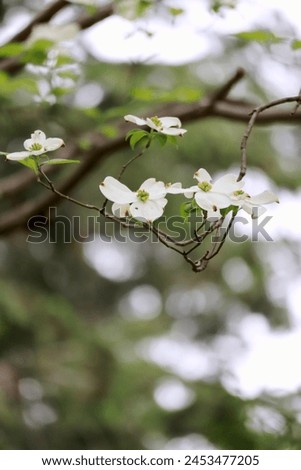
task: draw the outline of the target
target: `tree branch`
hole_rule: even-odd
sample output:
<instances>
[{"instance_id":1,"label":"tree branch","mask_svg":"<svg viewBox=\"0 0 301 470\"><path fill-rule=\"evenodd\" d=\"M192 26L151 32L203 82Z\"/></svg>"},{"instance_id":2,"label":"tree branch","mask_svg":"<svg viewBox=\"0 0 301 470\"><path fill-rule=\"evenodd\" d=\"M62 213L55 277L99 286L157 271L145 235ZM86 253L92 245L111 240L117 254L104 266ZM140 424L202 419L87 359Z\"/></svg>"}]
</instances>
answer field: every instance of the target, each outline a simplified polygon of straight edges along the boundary
<instances>
[{"instance_id":1,"label":"tree branch","mask_svg":"<svg viewBox=\"0 0 301 470\"><path fill-rule=\"evenodd\" d=\"M28 38L34 26L50 21L53 16L63 8L70 4L67 0L58 0L52 4L36 16L25 28L10 39L6 44L14 42L23 42ZM76 21L80 29L83 30L112 15L114 10L113 4L108 4L101 8L93 15L80 18ZM6 58L0 61L0 70L13 75L17 73L24 68L25 64L19 62L17 58Z\"/></svg>"},{"instance_id":2,"label":"tree branch","mask_svg":"<svg viewBox=\"0 0 301 470\"><path fill-rule=\"evenodd\" d=\"M13 36L5 45L14 42L24 42L28 38L31 33L32 29L37 25L42 23L46 23L57 13L63 8L70 3L66 0L58 0L48 6L46 6L44 10L40 12L31 20L27 26Z\"/></svg>"},{"instance_id":3,"label":"tree branch","mask_svg":"<svg viewBox=\"0 0 301 470\"><path fill-rule=\"evenodd\" d=\"M296 102L298 106L300 99L300 95L296 95L298 96L283 98L284 99L275 100L269 103L255 108L252 112L246 129L243 136L240 147L241 151L241 162L239 175L237 180L239 181L243 178L246 173L247 163L247 144L251 133L256 121L261 113L276 106L282 105L283 104L292 103ZM294 111L289 113L290 117L294 116L296 114L297 108L295 107Z\"/></svg>"},{"instance_id":4,"label":"tree branch","mask_svg":"<svg viewBox=\"0 0 301 470\"><path fill-rule=\"evenodd\" d=\"M281 111L269 109L279 104L297 101L300 97L285 98L257 108L253 104L226 99L216 102L212 107L212 103L219 91L214 95L198 103L186 105L173 104L155 111L154 115L174 115L179 117L182 122L189 122L210 117L222 117L241 122L249 122L252 109L260 109L256 116L257 124L268 124L278 122L288 122L292 123L301 121L301 112L292 115L290 111ZM82 162L63 182L58 189L61 193L67 193L71 190L100 162L116 151L128 147L124 139L129 126L122 120L119 124L119 136L113 139L109 139L97 133L88 136L91 147L86 151ZM6 234L20 227L24 227L29 219L34 215L43 213L49 206L58 202L59 196L54 193L42 196L26 202L14 209L2 215L0 223L0 234ZM76 158L79 153L83 153L79 146L71 143L66 149L64 158ZM30 177L20 177L21 187L25 187L35 179L34 174ZM10 194L20 191L17 185L14 191L9 192ZM3 182L0 186L0 194L3 189ZM233 83L238 82L234 79L237 73L232 78ZM221 90L227 88L222 84ZM227 92L231 91L229 86ZM247 139L250 133L249 129ZM227 83L231 82L230 78Z\"/></svg>"}]
</instances>

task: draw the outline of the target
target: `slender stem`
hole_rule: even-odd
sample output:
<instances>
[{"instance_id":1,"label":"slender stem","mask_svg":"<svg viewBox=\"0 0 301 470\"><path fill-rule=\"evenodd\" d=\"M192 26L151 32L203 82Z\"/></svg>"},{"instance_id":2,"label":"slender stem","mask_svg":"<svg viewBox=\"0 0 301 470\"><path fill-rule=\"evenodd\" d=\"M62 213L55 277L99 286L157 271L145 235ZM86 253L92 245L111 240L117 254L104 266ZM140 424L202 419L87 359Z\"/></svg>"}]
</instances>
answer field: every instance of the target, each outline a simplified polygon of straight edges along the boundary
<instances>
[{"instance_id":1,"label":"slender stem","mask_svg":"<svg viewBox=\"0 0 301 470\"><path fill-rule=\"evenodd\" d=\"M245 176L247 168L247 146L249 138L251 134L252 130L259 115L261 113L273 107L288 103L294 102L298 103L294 110L291 114L295 114L297 110L300 103L300 94L292 97L288 97L272 101L264 105L259 106L254 109L250 114L251 116L246 129L244 133L242 138L240 147L241 151L241 158L240 171L238 176L237 181L239 181Z\"/></svg>"},{"instance_id":2,"label":"slender stem","mask_svg":"<svg viewBox=\"0 0 301 470\"><path fill-rule=\"evenodd\" d=\"M118 181L120 181L127 168L135 161L139 158L143 156L146 151L150 146L152 139L152 137L150 133L149 138L144 148L137 154L128 160L122 167L118 177Z\"/></svg>"},{"instance_id":3,"label":"slender stem","mask_svg":"<svg viewBox=\"0 0 301 470\"><path fill-rule=\"evenodd\" d=\"M94 205L84 203L63 193L56 189L53 183L50 179L45 173L42 169L40 165L38 165L39 174L38 178L38 182L42 185L56 194L62 198L67 200L79 206L89 209L95 210L100 213L100 208ZM45 179L48 184L47 184L42 180L41 180L40 176L41 176Z\"/></svg>"},{"instance_id":4,"label":"slender stem","mask_svg":"<svg viewBox=\"0 0 301 470\"><path fill-rule=\"evenodd\" d=\"M163 245L182 255L183 255L183 252L174 246L167 243L169 242L166 241L165 232L163 235L162 233L159 229L152 225L151 227L150 225L150 230L154 233Z\"/></svg>"}]
</instances>

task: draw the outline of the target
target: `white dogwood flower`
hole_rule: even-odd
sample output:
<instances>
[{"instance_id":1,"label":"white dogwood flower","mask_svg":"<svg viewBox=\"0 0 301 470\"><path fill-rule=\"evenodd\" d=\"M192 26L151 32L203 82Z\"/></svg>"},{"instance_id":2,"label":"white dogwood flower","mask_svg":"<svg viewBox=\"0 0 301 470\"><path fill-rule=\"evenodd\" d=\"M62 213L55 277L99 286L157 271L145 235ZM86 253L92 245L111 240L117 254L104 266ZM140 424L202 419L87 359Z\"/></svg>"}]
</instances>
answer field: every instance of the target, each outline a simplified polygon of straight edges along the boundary
<instances>
[{"instance_id":1,"label":"white dogwood flower","mask_svg":"<svg viewBox=\"0 0 301 470\"><path fill-rule=\"evenodd\" d=\"M125 185L116 179L108 175L100 185L99 188L103 195L109 200L113 202L112 211L116 216L122 218L130 216L143 221L152 222L158 218L163 214L164 208L167 203L167 199L165 197L167 191L163 182L154 180L156 178L149 178L143 183L137 191L132 191Z\"/></svg>"},{"instance_id":2,"label":"white dogwood flower","mask_svg":"<svg viewBox=\"0 0 301 470\"><path fill-rule=\"evenodd\" d=\"M6 157L9 160L13 160L18 161L23 160L31 156L38 156L47 153L48 151L52 151L56 150L64 145L64 141L59 138L47 138L44 132L40 130L36 130L32 135L31 133L31 138L25 140L24 145L25 151L16 152L7 154Z\"/></svg>"},{"instance_id":3,"label":"white dogwood flower","mask_svg":"<svg viewBox=\"0 0 301 470\"><path fill-rule=\"evenodd\" d=\"M238 182L236 176L232 174L227 174L221 177L214 183L212 183L212 179L209 173L205 169L201 168L194 174L194 178L198 181L198 184L189 188L183 190L184 195L189 198L193 197L198 205L200 207L207 212L207 217L221 217L220 210L221 209L229 207L232 203L231 196L235 191L239 191L243 185L242 181Z\"/></svg>"},{"instance_id":4,"label":"white dogwood flower","mask_svg":"<svg viewBox=\"0 0 301 470\"><path fill-rule=\"evenodd\" d=\"M262 205L278 202L279 204L279 199L273 192L266 190L255 196L251 196L247 193L242 190L237 190L232 193L231 197L232 205L235 205L244 210L249 214L250 214L253 219L260 217L267 209Z\"/></svg>"},{"instance_id":5,"label":"white dogwood flower","mask_svg":"<svg viewBox=\"0 0 301 470\"><path fill-rule=\"evenodd\" d=\"M139 126L143 126L146 125L152 129L160 133L168 135L177 136L182 136L188 131L181 128L181 122L179 118L175 117L160 117L160 118L156 116L144 119L131 115L127 115L123 117L127 122L131 122Z\"/></svg>"}]
</instances>

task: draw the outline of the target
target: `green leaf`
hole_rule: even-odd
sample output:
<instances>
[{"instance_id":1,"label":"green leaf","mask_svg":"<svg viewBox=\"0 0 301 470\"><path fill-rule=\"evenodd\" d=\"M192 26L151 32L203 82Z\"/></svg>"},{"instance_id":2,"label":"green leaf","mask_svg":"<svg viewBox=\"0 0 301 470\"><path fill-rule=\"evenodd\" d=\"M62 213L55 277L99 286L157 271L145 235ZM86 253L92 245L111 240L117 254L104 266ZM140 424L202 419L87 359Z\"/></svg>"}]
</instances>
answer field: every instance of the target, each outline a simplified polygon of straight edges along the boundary
<instances>
[{"instance_id":1,"label":"green leaf","mask_svg":"<svg viewBox=\"0 0 301 470\"><path fill-rule=\"evenodd\" d=\"M140 142L141 143L142 139L148 140L149 138L149 134L148 132L143 130L134 129L130 131L129 131L126 136L126 140L129 140L130 147L133 149L134 149L136 145Z\"/></svg>"},{"instance_id":2,"label":"green leaf","mask_svg":"<svg viewBox=\"0 0 301 470\"><path fill-rule=\"evenodd\" d=\"M7 57L15 57L21 54L24 50L24 45L20 43L10 43L1 47L0 48L0 57L4 58Z\"/></svg>"},{"instance_id":3,"label":"green leaf","mask_svg":"<svg viewBox=\"0 0 301 470\"><path fill-rule=\"evenodd\" d=\"M136 8L136 12L138 16L142 16L152 5L152 1L150 0L140 0Z\"/></svg>"},{"instance_id":4,"label":"green leaf","mask_svg":"<svg viewBox=\"0 0 301 470\"><path fill-rule=\"evenodd\" d=\"M176 136L168 135L167 138L167 143L172 145L176 145L174 146L178 147L178 140Z\"/></svg>"},{"instance_id":5,"label":"green leaf","mask_svg":"<svg viewBox=\"0 0 301 470\"><path fill-rule=\"evenodd\" d=\"M60 55L57 57L56 66L59 67L66 65L73 64L74 64L74 59L72 57L65 55ZM60 72L60 75L62 75L62 72Z\"/></svg>"},{"instance_id":6,"label":"green leaf","mask_svg":"<svg viewBox=\"0 0 301 470\"><path fill-rule=\"evenodd\" d=\"M18 160L18 162L34 171L35 174L38 174L38 168L36 159L33 157L29 157L27 158L22 160Z\"/></svg>"},{"instance_id":7,"label":"green leaf","mask_svg":"<svg viewBox=\"0 0 301 470\"><path fill-rule=\"evenodd\" d=\"M74 87L67 87L69 88L63 87L55 87L51 89L51 93L52 92L54 96L59 97L60 97L72 92L74 89Z\"/></svg>"},{"instance_id":8,"label":"green leaf","mask_svg":"<svg viewBox=\"0 0 301 470\"><path fill-rule=\"evenodd\" d=\"M270 42L274 43L278 43L284 40L281 38L277 36L272 32L267 30L254 30L252 31L248 31L235 34L236 38L242 39L246 41L254 41L266 43Z\"/></svg>"},{"instance_id":9,"label":"green leaf","mask_svg":"<svg viewBox=\"0 0 301 470\"><path fill-rule=\"evenodd\" d=\"M158 142L162 147L166 144L168 140L168 136L164 134L160 133L157 133L153 134L153 139L157 141L158 141Z\"/></svg>"},{"instance_id":10,"label":"green leaf","mask_svg":"<svg viewBox=\"0 0 301 470\"><path fill-rule=\"evenodd\" d=\"M21 89L25 90L28 92L33 94L37 92L38 89L36 80L28 77L20 77L12 78L14 77L9 77L4 73L0 71L0 95L5 96L8 94L12 94Z\"/></svg>"},{"instance_id":11,"label":"green leaf","mask_svg":"<svg viewBox=\"0 0 301 470\"><path fill-rule=\"evenodd\" d=\"M224 209L220 209L221 214L224 218L229 212L233 211L233 215L234 214L236 215L239 209L239 207L237 206L232 205Z\"/></svg>"},{"instance_id":12,"label":"green leaf","mask_svg":"<svg viewBox=\"0 0 301 470\"><path fill-rule=\"evenodd\" d=\"M301 40L294 40L293 42L292 40L291 47L294 50L300 49L301 47Z\"/></svg>"},{"instance_id":13,"label":"green leaf","mask_svg":"<svg viewBox=\"0 0 301 470\"><path fill-rule=\"evenodd\" d=\"M45 165L58 165L63 164L76 163L80 163L80 160L63 159L57 158L58 159L53 159L40 163L40 166Z\"/></svg>"},{"instance_id":14,"label":"green leaf","mask_svg":"<svg viewBox=\"0 0 301 470\"><path fill-rule=\"evenodd\" d=\"M22 62L25 63L32 63L38 65L42 65L45 61L47 58L48 52L51 47L53 44L53 42L48 40L42 39L40 39L31 45L24 53L22 57Z\"/></svg>"},{"instance_id":15,"label":"green leaf","mask_svg":"<svg viewBox=\"0 0 301 470\"><path fill-rule=\"evenodd\" d=\"M186 220L188 219L191 214L197 210L197 208L194 200L190 201L181 203L180 210L180 215Z\"/></svg>"},{"instance_id":16,"label":"green leaf","mask_svg":"<svg viewBox=\"0 0 301 470\"><path fill-rule=\"evenodd\" d=\"M169 7L168 10L171 15L175 17L180 15L184 13L185 10L181 8Z\"/></svg>"}]
</instances>

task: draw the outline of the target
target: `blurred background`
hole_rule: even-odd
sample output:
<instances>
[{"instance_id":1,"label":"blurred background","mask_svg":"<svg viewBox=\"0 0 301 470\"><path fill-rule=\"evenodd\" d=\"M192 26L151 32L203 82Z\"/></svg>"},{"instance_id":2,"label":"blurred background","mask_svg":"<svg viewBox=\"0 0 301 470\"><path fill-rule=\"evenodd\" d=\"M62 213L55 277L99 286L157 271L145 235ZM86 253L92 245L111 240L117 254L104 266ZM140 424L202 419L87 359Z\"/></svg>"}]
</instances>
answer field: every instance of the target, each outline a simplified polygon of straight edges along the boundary
<instances>
[{"instance_id":1,"label":"blurred background","mask_svg":"<svg viewBox=\"0 0 301 470\"><path fill-rule=\"evenodd\" d=\"M248 241L239 244L229 240L204 273L194 274L181 257L159 244L148 241L137 243L126 236L110 238L115 229L87 210L63 201L56 207L56 218L50 220L45 241L38 243L29 242L26 224L2 231L0 242L0 448L10 449L301 449L301 286L300 263L301 250L300 135L297 118L256 126L250 141L246 186L252 195L269 188L279 195L280 205L267 207L270 219L264 226L272 241L260 236L254 241L252 220L236 228L239 235L248 235ZM241 66L247 74L229 93L233 101L257 104L300 93L300 7L294 2L246 1L161 1L71 2L1 0L0 5L1 26L0 71L0 147L3 152L22 150L24 140L37 128L66 141L66 152L77 143L75 158L85 161L94 133L110 141L119 136L119 126L125 114L149 115L149 111L175 102L181 105L193 104L215 92ZM239 173L240 143L247 120L213 117L184 123L188 131L175 147L155 147L127 171L124 182L134 189L150 176L191 186L193 173L202 166L215 176L228 171ZM18 217L18 209L45 195L46 190L33 181L18 187L18 175L25 181L29 170L3 160L0 165L1 223L11 214ZM100 160L70 193L85 202L101 205L103 199L97 187L106 175L117 176L121 167L133 154L128 145ZM48 23L60 27L72 23L69 29L33 29L30 35L4 46L41 11L62 3ZM59 185L71 171L69 166L53 173L53 180ZM108 16L83 27L85 18L93 18L109 5ZM176 196L169 204L168 214L179 213L181 198ZM16 182L16 190L4 191L6 180Z\"/></svg>"}]
</instances>

